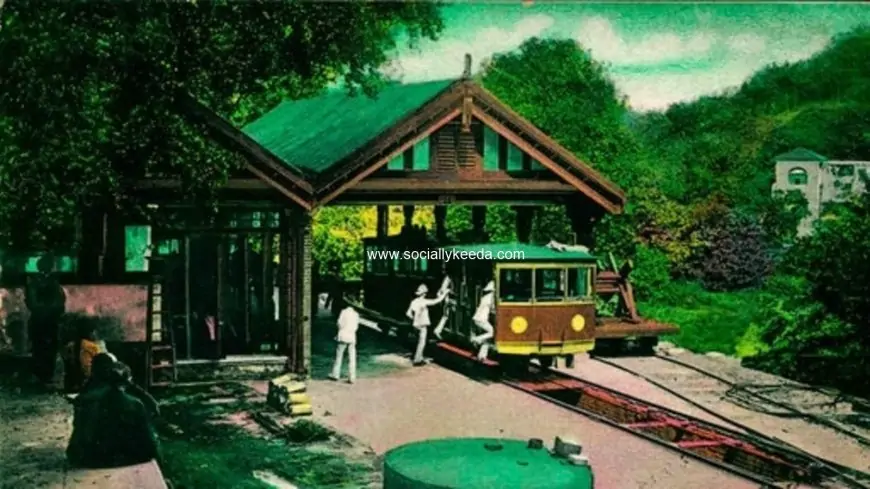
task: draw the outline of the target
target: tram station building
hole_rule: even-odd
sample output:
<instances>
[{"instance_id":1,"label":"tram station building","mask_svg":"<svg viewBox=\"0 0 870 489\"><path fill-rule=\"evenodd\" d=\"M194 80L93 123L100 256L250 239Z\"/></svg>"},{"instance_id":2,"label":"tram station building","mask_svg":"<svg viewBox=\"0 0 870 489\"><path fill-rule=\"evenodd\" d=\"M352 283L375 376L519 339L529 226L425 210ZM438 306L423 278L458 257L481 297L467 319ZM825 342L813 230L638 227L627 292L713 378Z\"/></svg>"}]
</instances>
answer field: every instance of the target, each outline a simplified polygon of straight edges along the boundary
<instances>
[{"instance_id":1,"label":"tram station building","mask_svg":"<svg viewBox=\"0 0 870 489\"><path fill-rule=\"evenodd\" d=\"M378 234L387 235L388 205L402 205L409 224L415 205L435 205L436 236L443 241L446 205L471 205L474 229L482 235L487 204L500 203L516 206L517 239L528 242L535 207L547 204L564 205L580 243L592 247L594 223L607 213L620 213L626 201L621 190L469 78L387 86L373 98L336 91L313 98L284 102L244 128L235 127L190 97L184 101L186 112L209 129L210 137L240 156L241 168L217 191L218 213L203 219L182 194L180 181L150 178L137 182L135 198L151 210L146 220L103 210L88 210L80 250L64 279L71 298L68 308L88 314L115 316L124 325L127 343L163 343L171 335L180 362L268 353L285 358L287 369L302 375L310 374L312 311L312 212L326 205L373 205L378 207Z\"/></svg>"}]
</instances>

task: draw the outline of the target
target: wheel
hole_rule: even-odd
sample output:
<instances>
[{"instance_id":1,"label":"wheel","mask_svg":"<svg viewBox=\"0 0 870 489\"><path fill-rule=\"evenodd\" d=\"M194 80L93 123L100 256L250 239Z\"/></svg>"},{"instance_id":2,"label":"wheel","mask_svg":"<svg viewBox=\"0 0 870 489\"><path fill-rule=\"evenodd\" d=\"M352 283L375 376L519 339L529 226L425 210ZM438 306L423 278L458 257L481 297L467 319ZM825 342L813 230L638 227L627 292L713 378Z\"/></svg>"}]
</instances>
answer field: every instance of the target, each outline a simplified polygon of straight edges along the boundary
<instances>
[{"instance_id":1,"label":"wheel","mask_svg":"<svg viewBox=\"0 0 870 489\"><path fill-rule=\"evenodd\" d=\"M638 354L644 356L653 356L655 353L655 348L658 344L658 337L643 337L638 340Z\"/></svg>"},{"instance_id":2,"label":"wheel","mask_svg":"<svg viewBox=\"0 0 870 489\"><path fill-rule=\"evenodd\" d=\"M554 357L552 356L542 356L537 358L541 366L548 369L553 367L554 363Z\"/></svg>"},{"instance_id":3,"label":"wheel","mask_svg":"<svg viewBox=\"0 0 870 489\"><path fill-rule=\"evenodd\" d=\"M571 369L573 369L575 365L575 355L567 355L565 358L565 364L566 368Z\"/></svg>"},{"instance_id":4,"label":"wheel","mask_svg":"<svg viewBox=\"0 0 870 489\"><path fill-rule=\"evenodd\" d=\"M528 373L529 357L525 356L509 355L503 355L498 359L502 372L510 376L523 376Z\"/></svg>"}]
</instances>

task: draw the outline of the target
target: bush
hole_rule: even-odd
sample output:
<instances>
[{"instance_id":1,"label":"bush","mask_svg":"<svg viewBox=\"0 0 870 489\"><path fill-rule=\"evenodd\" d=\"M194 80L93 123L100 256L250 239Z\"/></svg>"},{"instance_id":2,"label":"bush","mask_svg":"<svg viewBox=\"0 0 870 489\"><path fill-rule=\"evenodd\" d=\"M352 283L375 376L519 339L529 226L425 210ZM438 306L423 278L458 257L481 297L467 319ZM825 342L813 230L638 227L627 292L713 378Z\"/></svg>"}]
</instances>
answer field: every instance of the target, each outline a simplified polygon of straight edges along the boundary
<instances>
[{"instance_id":1,"label":"bush","mask_svg":"<svg viewBox=\"0 0 870 489\"><path fill-rule=\"evenodd\" d=\"M728 291L760 286L771 271L771 259L764 232L757 220L745 214L732 213L706 232L708 246L703 260L701 279L706 288L713 291Z\"/></svg>"},{"instance_id":2,"label":"bush","mask_svg":"<svg viewBox=\"0 0 870 489\"><path fill-rule=\"evenodd\" d=\"M638 245L636 249L634 264L636 270L632 272L631 280L637 300L652 299L661 293L662 289L671 281L670 272L670 263L667 255L660 250L642 245Z\"/></svg>"}]
</instances>

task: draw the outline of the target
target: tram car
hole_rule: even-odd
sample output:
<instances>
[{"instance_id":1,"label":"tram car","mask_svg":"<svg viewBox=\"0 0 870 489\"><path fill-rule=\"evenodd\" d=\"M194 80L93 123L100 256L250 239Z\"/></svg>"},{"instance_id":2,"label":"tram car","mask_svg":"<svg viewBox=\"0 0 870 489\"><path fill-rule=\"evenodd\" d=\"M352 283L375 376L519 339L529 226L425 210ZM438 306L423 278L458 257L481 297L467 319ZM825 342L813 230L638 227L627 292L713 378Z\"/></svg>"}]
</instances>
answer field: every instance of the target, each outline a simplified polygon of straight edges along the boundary
<instances>
[{"instance_id":1,"label":"tram car","mask_svg":"<svg viewBox=\"0 0 870 489\"><path fill-rule=\"evenodd\" d=\"M643 320L637 315L627 274L631 271L629 263L618 270L613 259L611 268L599 270L598 258L581 248L554 244L543 246L521 243L489 243L440 246L425 236L425 230L416 229L401 235L364 240L365 254L362 307L394 330L402 326L411 333L405 313L420 283L427 285L429 298L435 297L448 278L451 294L440 305L430 308L431 325L436 325L445 313L448 317L442 336L445 342L468 352L477 350L470 338L481 333L471 320L487 283L493 281L495 285L495 319L491 321L495 331L491 342L500 363L518 366L534 358L546 367L562 356L571 365L575 354L593 351L609 354L631 340L649 352L656 343L659 335L678 332L676 327ZM597 305L610 298L618 298L615 317L598 318ZM470 259L461 259L463 253Z\"/></svg>"}]
</instances>

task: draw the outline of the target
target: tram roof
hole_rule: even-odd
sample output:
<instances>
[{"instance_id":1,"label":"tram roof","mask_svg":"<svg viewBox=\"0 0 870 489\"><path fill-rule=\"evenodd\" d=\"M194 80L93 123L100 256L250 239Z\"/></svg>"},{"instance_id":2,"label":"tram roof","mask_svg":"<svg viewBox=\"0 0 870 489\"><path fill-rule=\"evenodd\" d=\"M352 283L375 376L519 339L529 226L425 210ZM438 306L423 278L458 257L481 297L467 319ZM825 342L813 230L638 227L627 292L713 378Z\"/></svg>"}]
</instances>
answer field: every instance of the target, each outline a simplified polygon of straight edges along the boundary
<instances>
[{"instance_id":1,"label":"tram roof","mask_svg":"<svg viewBox=\"0 0 870 489\"><path fill-rule=\"evenodd\" d=\"M555 262L597 261L597 257L587 252L576 250L560 250L545 246L516 242L510 243L488 243L456 245L443 247L445 250L483 254L495 257L504 256L504 261L538 262L540 261Z\"/></svg>"}]
</instances>

